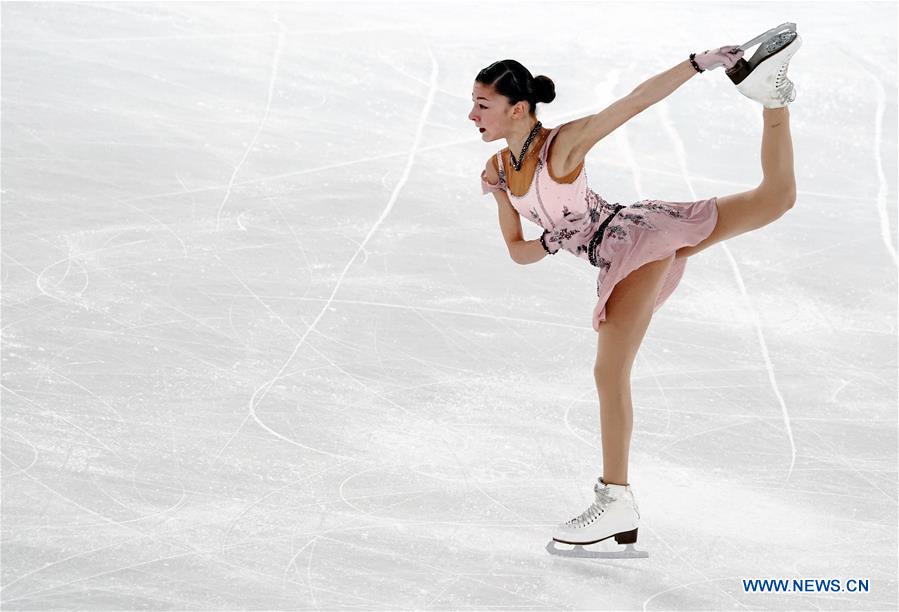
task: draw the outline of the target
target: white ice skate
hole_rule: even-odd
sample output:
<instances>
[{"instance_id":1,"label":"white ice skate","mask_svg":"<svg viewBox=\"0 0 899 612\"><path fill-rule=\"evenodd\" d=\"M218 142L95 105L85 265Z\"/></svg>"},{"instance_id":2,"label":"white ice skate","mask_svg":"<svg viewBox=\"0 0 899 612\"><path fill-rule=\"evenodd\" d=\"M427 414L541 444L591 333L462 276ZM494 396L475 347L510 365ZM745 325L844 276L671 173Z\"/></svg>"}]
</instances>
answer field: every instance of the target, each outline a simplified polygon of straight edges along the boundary
<instances>
[{"instance_id":1,"label":"white ice skate","mask_svg":"<svg viewBox=\"0 0 899 612\"><path fill-rule=\"evenodd\" d=\"M761 103L767 108L777 108L785 106L794 101L796 97L794 84L786 75L789 61L802 45L802 40L796 31L796 23L785 23L756 37L740 46L744 51L755 44L761 43L756 51L748 61L742 58L725 73L736 86L738 91L749 98Z\"/></svg>"},{"instance_id":2,"label":"white ice skate","mask_svg":"<svg viewBox=\"0 0 899 612\"><path fill-rule=\"evenodd\" d=\"M636 550L633 546L637 539L639 511L630 485L605 484L601 477L594 487L595 501L579 516L557 526L552 539L546 546L547 551L554 554L572 557L601 558L648 558L648 552ZM612 537L614 537L617 543L626 545L625 550L609 551L588 550L583 547ZM572 548L558 548L556 542L575 546Z\"/></svg>"}]
</instances>

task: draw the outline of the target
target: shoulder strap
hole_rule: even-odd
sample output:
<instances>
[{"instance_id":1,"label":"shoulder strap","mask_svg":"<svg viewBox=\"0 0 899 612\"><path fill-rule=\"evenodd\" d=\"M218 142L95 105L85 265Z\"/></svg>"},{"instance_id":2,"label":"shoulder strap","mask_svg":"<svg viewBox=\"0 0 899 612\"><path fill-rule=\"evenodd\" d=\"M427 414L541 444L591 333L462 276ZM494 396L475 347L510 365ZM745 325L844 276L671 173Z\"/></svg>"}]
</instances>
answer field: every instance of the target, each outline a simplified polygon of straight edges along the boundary
<instances>
[{"instance_id":1,"label":"shoulder strap","mask_svg":"<svg viewBox=\"0 0 899 612\"><path fill-rule=\"evenodd\" d=\"M550 144L561 126L557 126L551 130L544 143L541 153L542 159L546 162Z\"/></svg>"}]
</instances>

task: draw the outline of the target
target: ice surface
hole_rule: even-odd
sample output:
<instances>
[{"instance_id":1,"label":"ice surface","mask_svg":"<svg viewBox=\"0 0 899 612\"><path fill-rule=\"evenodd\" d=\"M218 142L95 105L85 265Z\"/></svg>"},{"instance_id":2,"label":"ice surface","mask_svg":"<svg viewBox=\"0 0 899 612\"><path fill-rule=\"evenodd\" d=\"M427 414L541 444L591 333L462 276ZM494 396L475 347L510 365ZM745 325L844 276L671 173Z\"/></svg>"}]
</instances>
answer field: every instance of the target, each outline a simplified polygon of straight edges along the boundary
<instances>
[{"instance_id":1,"label":"ice surface","mask_svg":"<svg viewBox=\"0 0 899 612\"><path fill-rule=\"evenodd\" d=\"M2 8L2 601L3 609L645 609L896 609L897 563L897 8L892 3L519 3L436 4L226 3L3 3ZM488 157L506 142L484 142L467 116L476 72L497 59L514 58L555 80L558 98L537 111L547 127L596 112L644 81L706 48L739 43L786 20L796 22L805 44L789 67L799 95L790 110L799 201L781 220L690 257L683 283L652 321L633 370L634 423L628 472L642 512L638 544L649 560L564 559L545 553L553 526L582 512L602 471L598 401L593 377L595 269L566 253L523 267L510 261L498 227L495 202L480 192L479 175ZM591 187L613 203L649 198L685 201L746 191L760 181L761 110L716 70L697 76L600 143L587 158ZM867 578L871 592L744 593L742 578ZM540 229L524 222L526 239L537 238Z\"/></svg>"}]
</instances>

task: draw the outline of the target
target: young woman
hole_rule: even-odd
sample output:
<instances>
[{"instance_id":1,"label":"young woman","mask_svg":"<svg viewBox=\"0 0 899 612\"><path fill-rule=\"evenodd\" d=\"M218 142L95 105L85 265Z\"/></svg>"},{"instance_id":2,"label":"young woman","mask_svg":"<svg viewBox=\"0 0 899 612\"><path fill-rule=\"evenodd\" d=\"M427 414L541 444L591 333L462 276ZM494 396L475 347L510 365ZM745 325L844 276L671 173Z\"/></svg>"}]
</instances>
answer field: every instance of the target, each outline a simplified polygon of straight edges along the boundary
<instances>
[{"instance_id":1,"label":"young woman","mask_svg":"<svg viewBox=\"0 0 899 612\"><path fill-rule=\"evenodd\" d=\"M599 338L594 373L600 403L603 474L594 487L595 501L579 516L558 526L552 539L571 544L590 544L613 536L622 545L636 542L639 512L628 478L628 455L633 422L630 379L632 365L652 316L673 292L684 272L686 259L716 243L771 223L791 208L797 199L788 106L796 97L792 82L786 78L787 63L802 44L793 24L784 24L744 45L762 42L750 61L742 60L743 48L730 46L699 54L650 79L602 111L549 129L537 120L535 106L555 99L554 83L544 75L535 77L515 59L496 62L480 71L474 83L471 118L485 142L505 140L508 146L489 158L481 178L483 193L492 193L496 199L502 233L513 261L527 265L564 249L598 268L597 302L591 323ZM722 65L741 93L763 104L761 155L763 178L758 187L749 191L692 202L645 200L626 206L609 203L587 186L584 158L591 148L620 125L665 97L696 74ZM524 241L519 217L523 217L545 229L539 240Z\"/></svg>"}]
</instances>

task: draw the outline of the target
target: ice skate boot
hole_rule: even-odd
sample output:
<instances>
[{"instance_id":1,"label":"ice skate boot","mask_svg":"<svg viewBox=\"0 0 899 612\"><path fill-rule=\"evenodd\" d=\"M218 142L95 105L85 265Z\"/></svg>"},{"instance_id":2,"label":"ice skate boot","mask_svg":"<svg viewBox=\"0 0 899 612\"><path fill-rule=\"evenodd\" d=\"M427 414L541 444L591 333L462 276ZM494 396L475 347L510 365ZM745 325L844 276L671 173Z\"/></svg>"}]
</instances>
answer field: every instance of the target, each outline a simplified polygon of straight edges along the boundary
<instances>
[{"instance_id":1,"label":"ice skate boot","mask_svg":"<svg viewBox=\"0 0 899 612\"><path fill-rule=\"evenodd\" d=\"M546 548L548 552L565 556L596 558L647 558L649 553L636 550L633 545L637 539L639 511L630 485L605 484L601 477L594 486L595 500L581 515L557 526ZM583 549L585 545L593 544L613 537L617 543L627 545L624 550L606 552ZM575 545L573 549L556 547L556 543Z\"/></svg>"},{"instance_id":2,"label":"ice skate boot","mask_svg":"<svg viewBox=\"0 0 899 612\"><path fill-rule=\"evenodd\" d=\"M802 44L801 38L795 30L795 23L785 23L755 38L740 47L744 50L761 40L761 44L749 60L741 59L725 73L736 86L738 91L749 98L761 103L767 108L777 108L785 106L794 101L796 96L794 84L786 75L790 59L798 51Z\"/></svg>"}]
</instances>

